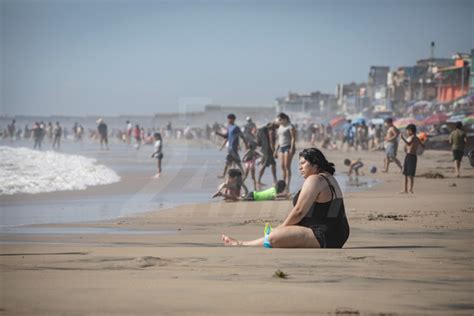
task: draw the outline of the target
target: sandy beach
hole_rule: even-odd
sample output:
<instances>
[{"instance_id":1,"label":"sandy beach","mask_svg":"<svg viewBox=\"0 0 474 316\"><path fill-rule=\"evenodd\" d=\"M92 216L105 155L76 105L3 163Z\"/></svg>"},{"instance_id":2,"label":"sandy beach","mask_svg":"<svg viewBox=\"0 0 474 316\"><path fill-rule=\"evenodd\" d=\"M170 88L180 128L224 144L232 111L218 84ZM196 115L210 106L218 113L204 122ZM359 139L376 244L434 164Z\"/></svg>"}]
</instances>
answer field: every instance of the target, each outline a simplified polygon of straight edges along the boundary
<instances>
[{"instance_id":1,"label":"sandy beach","mask_svg":"<svg viewBox=\"0 0 474 316\"><path fill-rule=\"evenodd\" d=\"M2 315L133 315L206 314L255 315L269 314L380 315L410 314L472 315L474 308L473 230L474 226L473 187L474 169L464 160L461 178L453 178L450 152L426 151L420 159L414 195L399 195L403 178L394 168L387 174L374 175L381 183L367 190L345 194L345 202L351 229L350 238L343 249L296 249L232 248L223 246L219 237L224 233L240 239L252 239L262 235L265 221L278 226L292 206L289 201L227 203L212 201L153 211L106 221L48 225L60 229L86 228L93 229L112 229L107 233L1 234L0 274L2 287L0 305ZM121 183L104 186L99 190L126 190L143 186L145 177L127 177ZM367 165L380 165L381 152L357 152ZM338 173L344 171L341 162L347 153L327 152L329 159L337 163ZM54 193L65 199L69 197L79 198L91 193L87 191ZM445 175L443 179L426 178L423 174L437 172ZM273 276L278 269L288 276L284 279ZM149 190L160 190L157 181ZM164 176L160 181L174 181Z\"/></svg>"}]
</instances>

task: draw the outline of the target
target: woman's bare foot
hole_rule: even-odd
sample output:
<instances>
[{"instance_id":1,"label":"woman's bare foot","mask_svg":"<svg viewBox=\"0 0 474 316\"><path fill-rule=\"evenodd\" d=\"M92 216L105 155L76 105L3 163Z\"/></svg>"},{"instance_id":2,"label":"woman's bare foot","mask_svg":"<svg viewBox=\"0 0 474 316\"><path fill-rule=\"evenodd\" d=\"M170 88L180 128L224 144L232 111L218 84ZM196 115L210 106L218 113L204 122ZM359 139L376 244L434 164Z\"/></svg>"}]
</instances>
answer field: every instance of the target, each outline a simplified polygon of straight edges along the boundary
<instances>
[{"instance_id":1,"label":"woman's bare foot","mask_svg":"<svg viewBox=\"0 0 474 316\"><path fill-rule=\"evenodd\" d=\"M414 191L412 190L409 191L411 192L409 193L414 194Z\"/></svg>"},{"instance_id":2,"label":"woman's bare foot","mask_svg":"<svg viewBox=\"0 0 474 316\"><path fill-rule=\"evenodd\" d=\"M237 246L241 245L241 242L235 239L225 235L221 235L223 236L221 238L224 243L225 246Z\"/></svg>"},{"instance_id":3,"label":"woman's bare foot","mask_svg":"<svg viewBox=\"0 0 474 316\"><path fill-rule=\"evenodd\" d=\"M399 194L406 194L409 192L405 191L400 191Z\"/></svg>"}]
</instances>

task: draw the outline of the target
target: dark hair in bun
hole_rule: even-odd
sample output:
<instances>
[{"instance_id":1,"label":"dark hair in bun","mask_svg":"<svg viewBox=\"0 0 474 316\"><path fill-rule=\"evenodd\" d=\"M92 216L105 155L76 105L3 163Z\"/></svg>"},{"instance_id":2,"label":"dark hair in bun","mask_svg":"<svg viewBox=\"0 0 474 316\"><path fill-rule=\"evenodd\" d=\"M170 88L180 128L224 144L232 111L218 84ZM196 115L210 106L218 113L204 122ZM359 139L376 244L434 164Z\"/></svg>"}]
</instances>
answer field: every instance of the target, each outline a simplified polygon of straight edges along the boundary
<instances>
[{"instance_id":1,"label":"dark hair in bun","mask_svg":"<svg viewBox=\"0 0 474 316\"><path fill-rule=\"evenodd\" d=\"M313 165L317 165L320 169L321 170L327 172L332 175L335 173L335 168L333 163L329 162L328 161L324 155L319 149L315 148L308 148L303 150L303 151L299 153L299 157L302 157L311 164Z\"/></svg>"}]
</instances>

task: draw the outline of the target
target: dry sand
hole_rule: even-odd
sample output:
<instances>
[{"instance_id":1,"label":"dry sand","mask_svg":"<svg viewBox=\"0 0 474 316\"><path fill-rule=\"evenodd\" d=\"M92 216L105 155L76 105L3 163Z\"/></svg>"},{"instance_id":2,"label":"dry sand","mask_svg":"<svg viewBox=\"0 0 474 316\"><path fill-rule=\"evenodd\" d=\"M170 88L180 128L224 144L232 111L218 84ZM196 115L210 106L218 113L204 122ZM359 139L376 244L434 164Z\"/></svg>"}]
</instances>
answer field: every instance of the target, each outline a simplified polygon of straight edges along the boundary
<instances>
[{"instance_id":1,"label":"dry sand","mask_svg":"<svg viewBox=\"0 0 474 316\"><path fill-rule=\"evenodd\" d=\"M367 191L347 194L345 202L351 228L351 235L344 249L293 249L231 248L222 246L219 236L223 233L242 239L252 239L262 235L264 223L268 221L277 225L290 210L290 201L229 203L219 202L183 206L100 223L85 223L58 226L113 227L148 230L172 230L170 234L5 235L1 236L0 273L1 292L0 305L2 315L70 315L145 314L149 315L186 314L200 315L215 314L277 314L281 315L298 314L375 315L411 314L472 315L474 310L474 252L473 241L474 215L473 200L474 170L464 160L462 172L465 176L459 179L452 177L452 165L449 152L427 151L419 160L418 174L439 172L445 175L444 179L415 178L415 195L399 195L402 178L393 167L389 174L376 174L382 183ZM357 153L368 166L383 159L382 153ZM339 163L348 154L329 151L328 156ZM289 276L285 279L273 277L277 268Z\"/></svg>"}]
</instances>

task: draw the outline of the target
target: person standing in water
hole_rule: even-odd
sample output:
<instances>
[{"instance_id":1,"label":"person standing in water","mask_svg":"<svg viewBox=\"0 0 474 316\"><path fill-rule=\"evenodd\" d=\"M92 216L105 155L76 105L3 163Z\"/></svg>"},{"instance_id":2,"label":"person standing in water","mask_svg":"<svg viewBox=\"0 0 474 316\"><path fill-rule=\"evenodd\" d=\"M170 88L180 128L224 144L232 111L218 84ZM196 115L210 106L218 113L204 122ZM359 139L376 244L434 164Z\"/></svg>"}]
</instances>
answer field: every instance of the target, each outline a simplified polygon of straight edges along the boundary
<instances>
[{"instance_id":1,"label":"person standing in water","mask_svg":"<svg viewBox=\"0 0 474 316\"><path fill-rule=\"evenodd\" d=\"M134 136L136 142L135 147L138 150L140 148L141 144L141 130L138 124L136 124L136 125L133 132Z\"/></svg>"},{"instance_id":2,"label":"person standing in water","mask_svg":"<svg viewBox=\"0 0 474 316\"><path fill-rule=\"evenodd\" d=\"M108 143L108 131L107 126L101 117L97 120L98 126L97 128L99 136L101 149L102 151L105 145L106 150L109 150Z\"/></svg>"},{"instance_id":3,"label":"person standing in water","mask_svg":"<svg viewBox=\"0 0 474 316\"><path fill-rule=\"evenodd\" d=\"M53 146L52 144L53 149L56 149L56 146L59 151L60 147L60 142L62 134L62 127L61 127L59 122L57 121L53 129Z\"/></svg>"},{"instance_id":4,"label":"person standing in water","mask_svg":"<svg viewBox=\"0 0 474 316\"><path fill-rule=\"evenodd\" d=\"M41 146L43 134L43 130L40 123L36 121L33 127L34 148L35 149L41 150Z\"/></svg>"},{"instance_id":5,"label":"person standing in water","mask_svg":"<svg viewBox=\"0 0 474 316\"><path fill-rule=\"evenodd\" d=\"M386 135L384 139L385 143L385 150L386 156L384 160L384 170L381 172L387 173L389 169L390 162L394 162L400 169L402 172L402 166L400 162L397 158L398 144L398 136L400 135L400 131L394 126L392 118L388 118L384 121L387 128Z\"/></svg>"},{"instance_id":6,"label":"person standing in water","mask_svg":"<svg viewBox=\"0 0 474 316\"><path fill-rule=\"evenodd\" d=\"M278 144L275 150L275 158L280 159L283 180L287 184L286 191L290 193L291 172L291 162L296 150L296 131L295 127L291 124L289 116L284 113L280 113L277 117L277 123L279 126L277 130L278 140Z\"/></svg>"},{"instance_id":7,"label":"person standing in water","mask_svg":"<svg viewBox=\"0 0 474 316\"><path fill-rule=\"evenodd\" d=\"M162 138L160 133L156 132L155 134L154 132L154 141L155 139L154 147L154 151L152 155L152 158L156 158L157 160L157 173L154 178L159 178L161 174L162 170L162 161L163 157L162 148L163 144L162 143Z\"/></svg>"},{"instance_id":8,"label":"person standing in water","mask_svg":"<svg viewBox=\"0 0 474 316\"><path fill-rule=\"evenodd\" d=\"M451 144L456 177L460 178L460 167L462 159L464 155L465 146L467 143L467 139L465 131L464 133L462 122L458 121L455 126L455 130L450 133L449 139L449 143Z\"/></svg>"}]
</instances>

